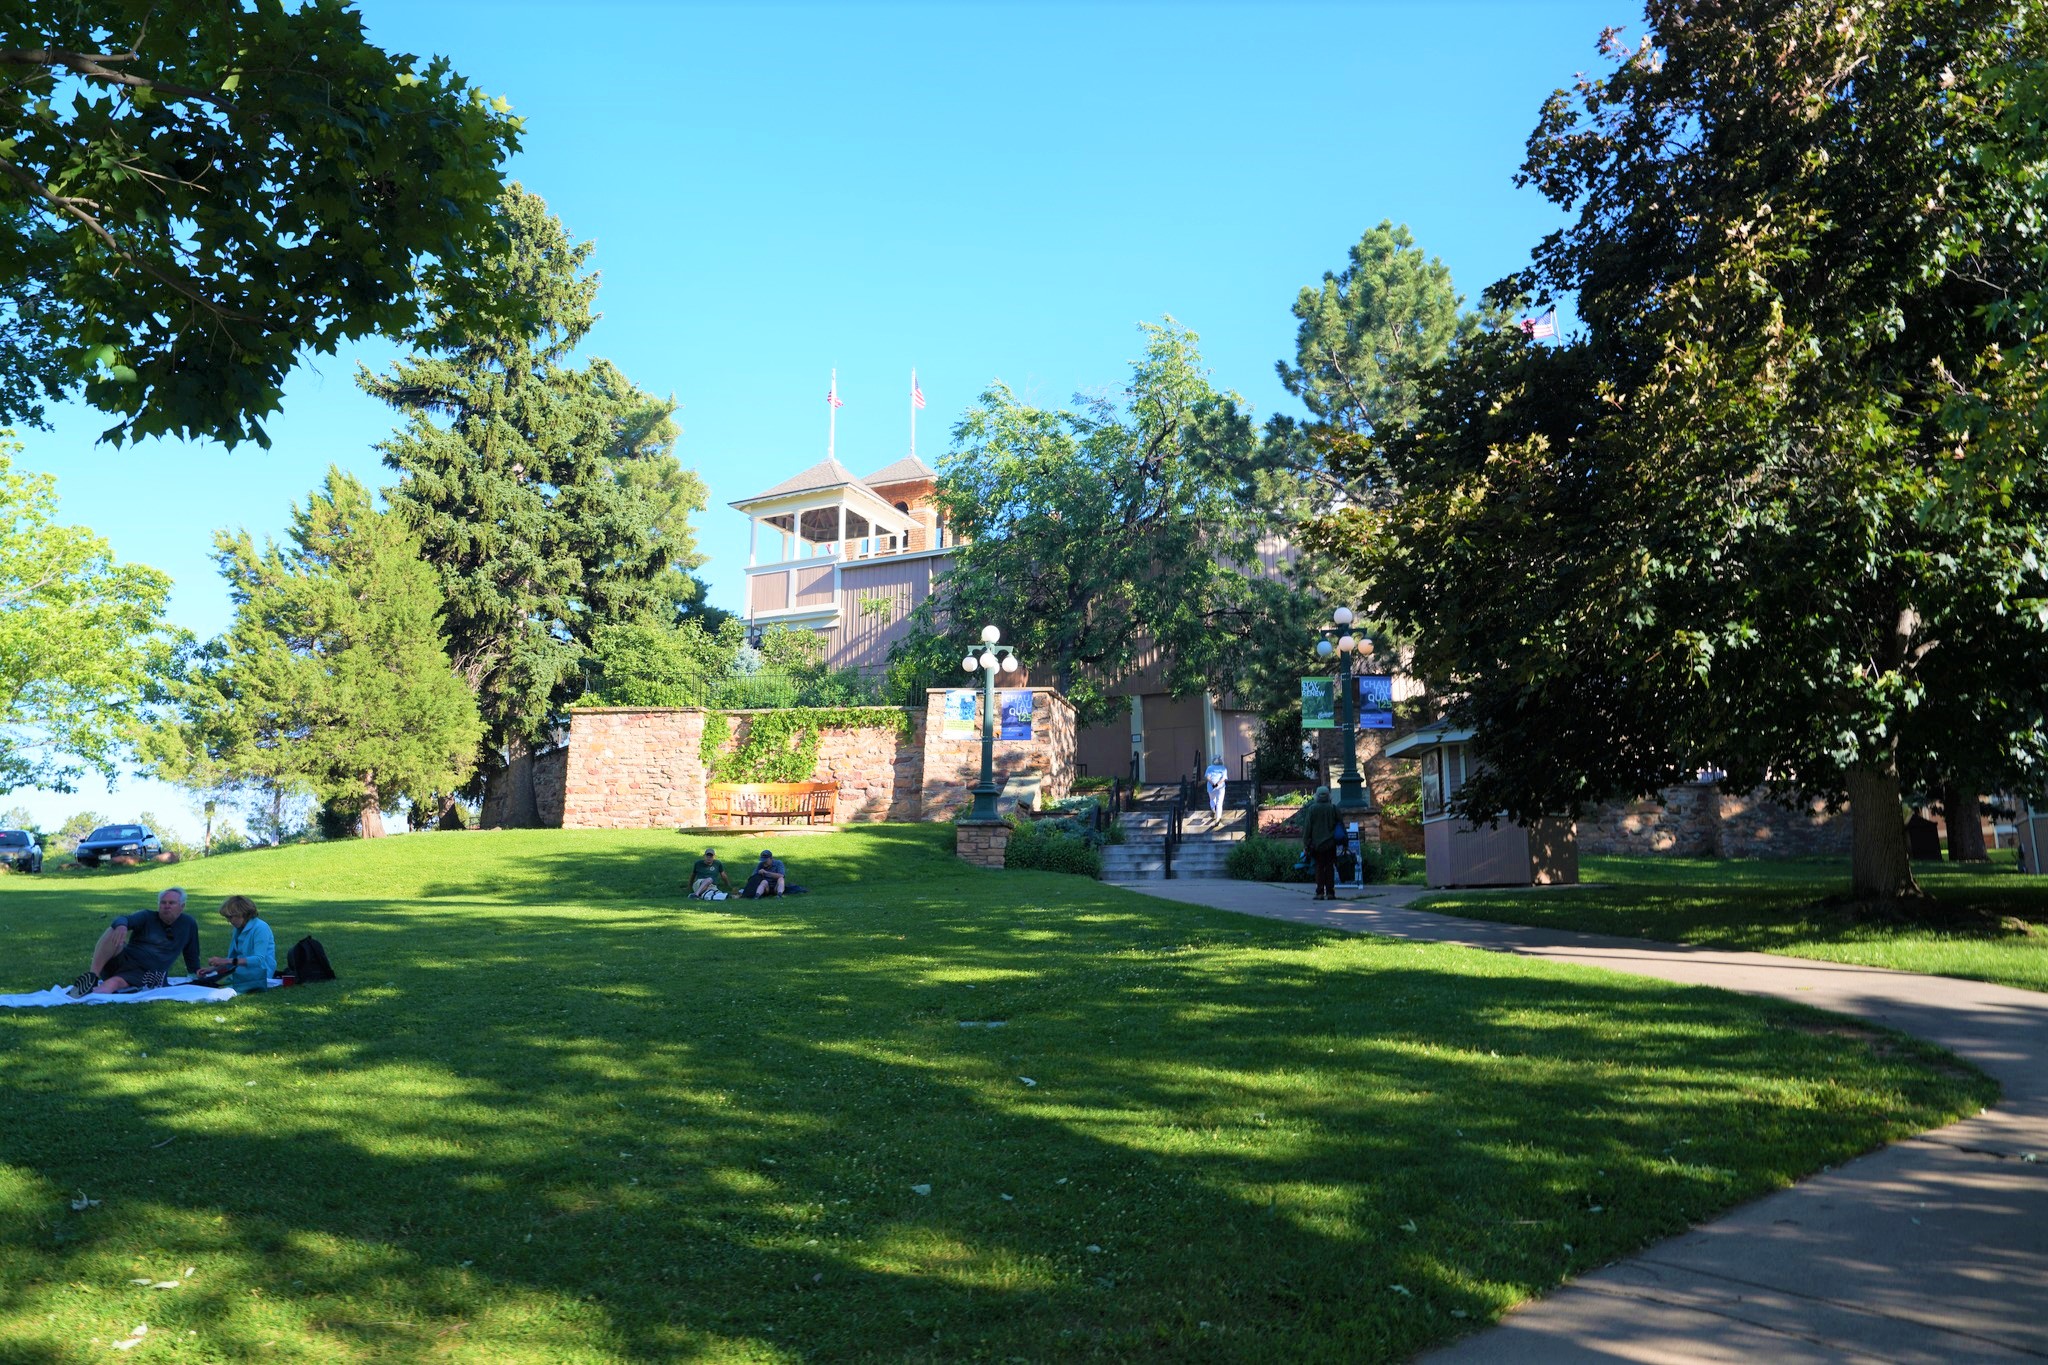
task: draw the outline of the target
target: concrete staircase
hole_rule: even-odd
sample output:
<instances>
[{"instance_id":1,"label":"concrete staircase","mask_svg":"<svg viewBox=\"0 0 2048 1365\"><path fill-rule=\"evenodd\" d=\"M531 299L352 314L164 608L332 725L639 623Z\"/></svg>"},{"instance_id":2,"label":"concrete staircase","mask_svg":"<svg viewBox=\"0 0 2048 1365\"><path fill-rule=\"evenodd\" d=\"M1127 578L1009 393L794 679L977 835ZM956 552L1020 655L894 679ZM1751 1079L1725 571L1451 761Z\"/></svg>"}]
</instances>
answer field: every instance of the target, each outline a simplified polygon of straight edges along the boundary
<instances>
[{"instance_id":1,"label":"concrete staircase","mask_svg":"<svg viewBox=\"0 0 2048 1365\"><path fill-rule=\"evenodd\" d=\"M1103 847L1103 881L1123 883L1164 880L1166 873L1164 844L1174 787L1155 787L1141 792L1136 808L1121 816L1127 842ZM1221 823L1214 822L1205 805L1182 816L1182 840L1172 856L1172 875L1177 879L1220 879L1225 877L1225 862L1232 847L1243 837L1245 815L1242 808L1227 809Z\"/></svg>"}]
</instances>

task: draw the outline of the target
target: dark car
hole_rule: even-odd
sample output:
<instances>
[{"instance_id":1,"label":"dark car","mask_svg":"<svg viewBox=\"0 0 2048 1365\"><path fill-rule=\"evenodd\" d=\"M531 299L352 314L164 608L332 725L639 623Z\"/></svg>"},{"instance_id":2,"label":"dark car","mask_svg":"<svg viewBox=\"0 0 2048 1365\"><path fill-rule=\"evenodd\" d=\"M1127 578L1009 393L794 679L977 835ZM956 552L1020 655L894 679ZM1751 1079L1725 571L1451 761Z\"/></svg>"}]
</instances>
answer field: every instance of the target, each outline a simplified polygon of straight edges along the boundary
<instances>
[{"instance_id":1,"label":"dark car","mask_svg":"<svg viewBox=\"0 0 2048 1365\"><path fill-rule=\"evenodd\" d=\"M103 860L118 857L130 857L139 861L152 859L161 852L160 840L149 830L141 825L127 824L103 826L95 830L77 845L75 855L77 862L88 867L97 867Z\"/></svg>"},{"instance_id":2,"label":"dark car","mask_svg":"<svg viewBox=\"0 0 2048 1365\"><path fill-rule=\"evenodd\" d=\"M42 871L43 855L32 834L18 830L0 830L0 866L6 866L18 871L34 873Z\"/></svg>"}]
</instances>

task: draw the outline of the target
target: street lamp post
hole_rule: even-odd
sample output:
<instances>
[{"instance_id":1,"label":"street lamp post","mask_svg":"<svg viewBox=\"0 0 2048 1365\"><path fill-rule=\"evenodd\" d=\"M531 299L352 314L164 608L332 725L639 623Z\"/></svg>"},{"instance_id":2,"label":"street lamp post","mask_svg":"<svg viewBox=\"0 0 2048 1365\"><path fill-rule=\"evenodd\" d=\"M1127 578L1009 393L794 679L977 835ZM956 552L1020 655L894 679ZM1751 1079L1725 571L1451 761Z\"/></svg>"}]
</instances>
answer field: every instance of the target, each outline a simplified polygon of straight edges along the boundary
<instances>
[{"instance_id":1,"label":"street lamp post","mask_svg":"<svg viewBox=\"0 0 2048 1365\"><path fill-rule=\"evenodd\" d=\"M999 792L993 774L993 748L996 732L995 679L997 671L1014 672L1020 665L1013 647L998 644L1001 634L995 625L987 625L980 632L981 644L970 648L962 660L962 669L969 673L982 672L984 689L982 723L980 783L973 789L973 803L968 817L969 821L992 822L998 819L997 803Z\"/></svg>"},{"instance_id":2,"label":"street lamp post","mask_svg":"<svg viewBox=\"0 0 2048 1365\"><path fill-rule=\"evenodd\" d=\"M1317 642L1316 652L1321 661L1335 660L1338 670L1334 683L1338 692L1338 725L1341 735L1342 768L1337 805L1342 815L1361 815L1370 813L1371 808L1357 764L1356 743L1354 660L1369 660L1375 650L1371 641L1353 636L1351 629L1355 614L1349 607L1338 607L1333 614L1331 626L1322 628L1323 638Z\"/></svg>"}]
</instances>

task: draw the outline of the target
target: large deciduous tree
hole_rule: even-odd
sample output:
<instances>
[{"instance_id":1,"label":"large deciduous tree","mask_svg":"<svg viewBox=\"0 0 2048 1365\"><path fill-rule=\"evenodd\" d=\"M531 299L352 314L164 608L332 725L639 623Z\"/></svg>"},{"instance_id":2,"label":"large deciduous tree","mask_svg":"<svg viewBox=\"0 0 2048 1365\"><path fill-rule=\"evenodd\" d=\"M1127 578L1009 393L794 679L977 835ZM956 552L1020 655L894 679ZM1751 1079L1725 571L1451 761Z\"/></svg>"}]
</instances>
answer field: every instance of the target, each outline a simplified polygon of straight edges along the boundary
<instances>
[{"instance_id":1,"label":"large deciduous tree","mask_svg":"<svg viewBox=\"0 0 2048 1365\"><path fill-rule=\"evenodd\" d=\"M163 621L171 580L155 569L116 562L106 541L85 528L58 524L55 480L14 467L21 446L0 429L0 787L34 786L67 792L87 769L111 778L148 693L153 672L167 658L173 643Z\"/></svg>"},{"instance_id":2,"label":"large deciduous tree","mask_svg":"<svg viewBox=\"0 0 2048 1365\"><path fill-rule=\"evenodd\" d=\"M419 545L398 518L375 508L370 493L352 477L332 469L324 487L294 512L289 546L256 545L247 533L217 535L215 548L237 612L213 677L216 703L199 717L203 725L225 712L231 717L225 764L285 787L301 786L359 820L365 838L383 834L382 812L404 797L421 803L463 784L474 765L481 728L475 697L450 664L439 623L442 602L437 574L420 557Z\"/></svg>"},{"instance_id":3,"label":"large deciduous tree","mask_svg":"<svg viewBox=\"0 0 2048 1365\"><path fill-rule=\"evenodd\" d=\"M922 661L931 677L957 675L961 648L984 622L997 623L1037 676L1061 687L1090 720L1112 711L1111 687L1154 665L1174 693L1230 692L1243 680L1252 642L1275 630L1294 604L1283 577L1268 567L1278 539L1255 491L1262 446L1237 397L1213 388L1196 352L1196 337L1169 320L1149 327L1121 408L1106 397L1078 397L1073 409L1049 410L1027 405L999 381L955 425L952 450L941 460L938 501L961 541L938 593L924 603L896 657Z\"/></svg>"},{"instance_id":4,"label":"large deciduous tree","mask_svg":"<svg viewBox=\"0 0 2048 1365\"><path fill-rule=\"evenodd\" d=\"M499 164L515 146L519 124L505 103L474 91L445 61L390 54L365 41L361 16L346 2L165 4L144 0L23 0L0 9L0 422L40 422L44 403L76 393L117 419L109 439L170 433L269 444L260 419L278 408L283 379L300 356L368 333L407 334L424 321L422 285L475 258L492 240L491 208L503 186Z\"/></svg>"},{"instance_id":5,"label":"large deciduous tree","mask_svg":"<svg viewBox=\"0 0 2048 1365\"><path fill-rule=\"evenodd\" d=\"M1551 349L1504 332L1462 347L1426 377L1423 415L1383 445L1400 505L1331 517L1323 538L1351 545L1382 609L1418 631L1418 669L1458 695L1487 765L1465 791L1468 811L1526 816L1661 787L1706 765L1726 768L1729 779L1849 801L1854 894L1875 902L1916 895L1901 825L1901 772L2023 773L2048 750L2048 476L2042 453L2044 232L2040 112L2019 94L2048 56L2048 26L2021 0L1914 0L1878 6L1811 0L1657 1L1639 44L1603 39L1614 67L1552 97L1531 140L1524 178L1575 214L1494 297L1577 295L1584 332Z\"/></svg>"},{"instance_id":6,"label":"large deciduous tree","mask_svg":"<svg viewBox=\"0 0 2048 1365\"><path fill-rule=\"evenodd\" d=\"M486 728L482 769L485 821L527 827L539 823L531 760L537 746L584 684L583 663L596 632L609 623L674 617L690 607L669 568L699 563L687 537L687 513L702 500L701 484L675 464L673 405L641 391L607 360L575 366L573 354L595 322L596 275L584 271L590 245L574 243L540 198L514 185L499 205L506 254L490 266L494 277L513 280L520 325L475 321L459 306L476 282L459 280L439 300L448 323L438 343L381 374L361 373L360 386L406 415L406 426L378 447L400 478L387 494L441 576L451 657L477 694Z\"/></svg>"}]
</instances>

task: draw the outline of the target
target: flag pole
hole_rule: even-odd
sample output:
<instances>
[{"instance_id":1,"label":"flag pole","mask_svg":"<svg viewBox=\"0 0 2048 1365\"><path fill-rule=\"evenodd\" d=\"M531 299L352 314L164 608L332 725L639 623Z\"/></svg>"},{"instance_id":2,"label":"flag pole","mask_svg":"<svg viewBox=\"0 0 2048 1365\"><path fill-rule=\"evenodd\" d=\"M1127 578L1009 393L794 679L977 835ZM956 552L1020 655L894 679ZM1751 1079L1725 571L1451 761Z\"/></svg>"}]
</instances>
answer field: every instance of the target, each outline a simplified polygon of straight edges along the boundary
<instances>
[{"instance_id":1,"label":"flag pole","mask_svg":"<svg viewBox=\"0 0 2048 1365\"><path fill-rule=\"evenodd\" d=\"M831 370L831 382L828 394L828 460L835 458L836 434L836 412L839 404L836 398L836 367Z\"/></svg>"},{"instance_id":2,"label":"flag pole","mask_svg":"<svg viewBox=\"0 0 2048 1365\"><path fill-rule=\"evenodd\" d=\"M916 412L917 408L915 397L917 390L916 374L914 366L911 375L912 382L909 412L910 424L910 455L913 460L916 456Z\"/></svg>"}]
</instances>

